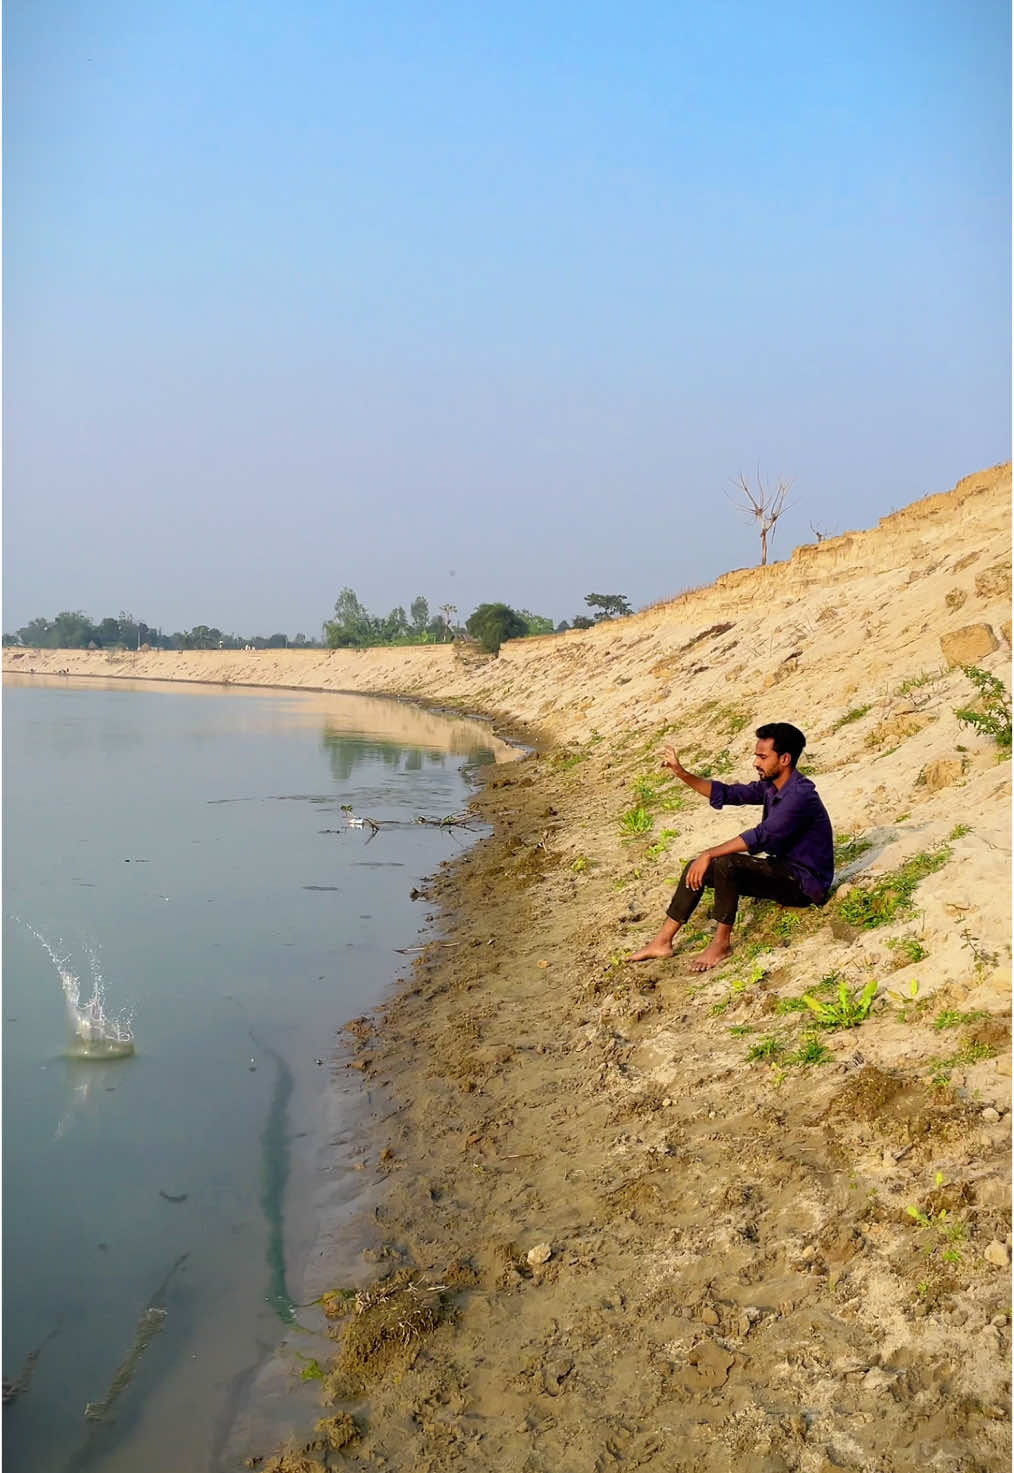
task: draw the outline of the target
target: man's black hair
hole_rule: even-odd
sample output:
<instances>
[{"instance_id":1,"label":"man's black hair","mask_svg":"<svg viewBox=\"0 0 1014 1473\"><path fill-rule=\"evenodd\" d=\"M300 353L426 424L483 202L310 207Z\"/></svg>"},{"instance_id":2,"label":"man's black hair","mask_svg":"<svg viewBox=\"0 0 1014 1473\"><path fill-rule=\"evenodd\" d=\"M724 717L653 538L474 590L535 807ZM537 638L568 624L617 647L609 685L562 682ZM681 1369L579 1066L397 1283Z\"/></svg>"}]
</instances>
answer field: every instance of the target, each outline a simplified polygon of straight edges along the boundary
<instances>
[{"instance_id":1,"label":"man's black hair","mask_svg":"<svg viewBox=\"0 0 1014 1473\"><path fill-rule=\"evenodd\" d=\"M806 743L805 735L794 725L784 722L766 723L757 729L755 735L760 740L772 739L774 752L778 755L786 753L790 755L792 768L796 766Z\"/></svg>"}]
</instances>

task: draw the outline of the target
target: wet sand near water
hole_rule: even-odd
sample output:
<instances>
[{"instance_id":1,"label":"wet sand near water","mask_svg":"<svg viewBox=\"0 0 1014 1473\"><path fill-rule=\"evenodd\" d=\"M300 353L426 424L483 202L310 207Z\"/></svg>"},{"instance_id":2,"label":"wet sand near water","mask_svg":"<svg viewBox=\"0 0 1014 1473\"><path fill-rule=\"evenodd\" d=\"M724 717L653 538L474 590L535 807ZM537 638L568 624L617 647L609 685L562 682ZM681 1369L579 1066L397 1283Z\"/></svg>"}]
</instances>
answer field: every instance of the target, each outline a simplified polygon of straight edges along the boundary
<instances>
[{"instance_id":1,"label":"wet sand near water","mask_svg":"<svg viewBox=\"0 0 1014 1473\"><path fill-rule=\"evenodd\" d=\"M357 1332L323 1391L363 1432L343 1450L341 1466L406 1470L481 1469L574 1473L617 1467L669 1470L1007 1468L1008 1446L1009 1279L981 1254L1010 1229L1002 1130L955 1090L930 1085L901 1023L873 1049L856 1035L827 1034L833 1060L774 1089L766 1066L743 1063L749 1039L728 1030L769 1016L775 994L756 986L730 1013L714 1014L714 992L677 960L634 968L609 963L617 928L637 941L647 925L614 888L616 872L575 871L562 835L590 831L609 785L608 755L565 777L553 759L535 756L494 774L476 805L496 835L442 871L431 892L447 927L416 961L393 1004L351 1028L355 1068L384 1093L384 1122L375 1129L370 1166L386 1183L374 1216L380 1290L390 1298L358 1315L338 1282L331 1303L336 1333ZM906 1204L932 1208L937 1162L952 1163L936 1196L970 1224L961 1264L931 1253ZM1007 1020L989 1023L1000 1045L1010 1038ZM268 1468L316 1467L289 1458Z\"/></svg>"}]
</instances>

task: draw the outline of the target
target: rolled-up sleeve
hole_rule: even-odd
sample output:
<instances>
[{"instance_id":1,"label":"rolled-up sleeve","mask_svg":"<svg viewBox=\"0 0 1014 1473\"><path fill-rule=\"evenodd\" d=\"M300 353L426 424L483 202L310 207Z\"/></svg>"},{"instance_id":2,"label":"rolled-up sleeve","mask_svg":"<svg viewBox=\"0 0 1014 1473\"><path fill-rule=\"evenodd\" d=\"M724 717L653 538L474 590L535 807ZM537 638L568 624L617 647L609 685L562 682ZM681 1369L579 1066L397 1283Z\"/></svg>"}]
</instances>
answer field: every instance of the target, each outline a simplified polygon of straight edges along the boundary
<instances>
[{"instance_id":1,"label":"rolled-up sleeve","mask_svg":"<svg viewBox=\"0 0 1014 1473\"><path fill-rule=\"evenodd\" d=\"M741 834L749 853L763 852L777 856L791 846L793 840L809 827L812 821L812 803L808 792L794 789L783 794L778 802L773 803L770 810L758 826Z\"/></svg>"},{"instance_id":2,"label":"rolled-up sleeve","mask_svg":"<svg viewBox=\"0 0 1014 1473\"><path fill-rule=\"evenodd\" d=\"M755 804L760 805L764 803L768 785L761 781L743 784L728 784L712 779L711 790L709 801L713 808L720 809L725 806L735 806Z\"/></svg>"}]
</instances>

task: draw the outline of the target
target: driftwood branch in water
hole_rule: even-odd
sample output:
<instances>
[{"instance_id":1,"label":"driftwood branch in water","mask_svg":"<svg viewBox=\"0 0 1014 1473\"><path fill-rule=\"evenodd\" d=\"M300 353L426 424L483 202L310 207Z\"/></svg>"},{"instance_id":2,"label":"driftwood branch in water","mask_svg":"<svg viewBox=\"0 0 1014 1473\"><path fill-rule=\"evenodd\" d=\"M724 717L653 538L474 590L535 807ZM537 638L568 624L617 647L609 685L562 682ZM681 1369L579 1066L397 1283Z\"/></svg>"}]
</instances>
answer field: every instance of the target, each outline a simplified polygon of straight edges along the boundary
<instances>
[{"instance_id":1,"label":"driftwood branch in water","mask_svg":"<svg viewBox=\"0 0 1014 1473\"><path fill-rule=\"evenodd\" d=\"M462 828L473 830L480 821L475 815L467 811L438 818L419 816L412 820L376 820L368 816L357 816L349 813L345 828L320 830L325 834L339 834L358 829L368 831L366 842L370 843L382 828L394 828L420 825L436 827L447 830Z\"/></svg>"}]
</instances>

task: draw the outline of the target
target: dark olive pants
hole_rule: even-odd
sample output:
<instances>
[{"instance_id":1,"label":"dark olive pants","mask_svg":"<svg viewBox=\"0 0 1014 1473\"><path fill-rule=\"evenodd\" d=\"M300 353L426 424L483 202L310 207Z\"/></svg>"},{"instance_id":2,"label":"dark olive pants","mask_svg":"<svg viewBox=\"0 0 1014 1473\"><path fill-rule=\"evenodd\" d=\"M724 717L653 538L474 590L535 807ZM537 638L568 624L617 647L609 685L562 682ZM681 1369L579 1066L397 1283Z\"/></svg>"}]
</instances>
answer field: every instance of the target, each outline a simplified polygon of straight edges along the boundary
<instances>
[{"instance_id":1,"label":"dark olive pants","mask_svg":"<svg viewBox=\"0 0 1014 1473\"><path fill-rule=\"evenodd\" d=\"M772 900L786 907L805 908L815 904L803 891L794 875L778 860L752 856L744 852L727 855L711 860L700 890L692 891L686 883L690 863L686 866L667 912L668 916L683 926L697 906L705 888L714 888L714 919L721 924L732 925L735 921L739 899L743 896Z\"/></svg>"}]
</instances>

